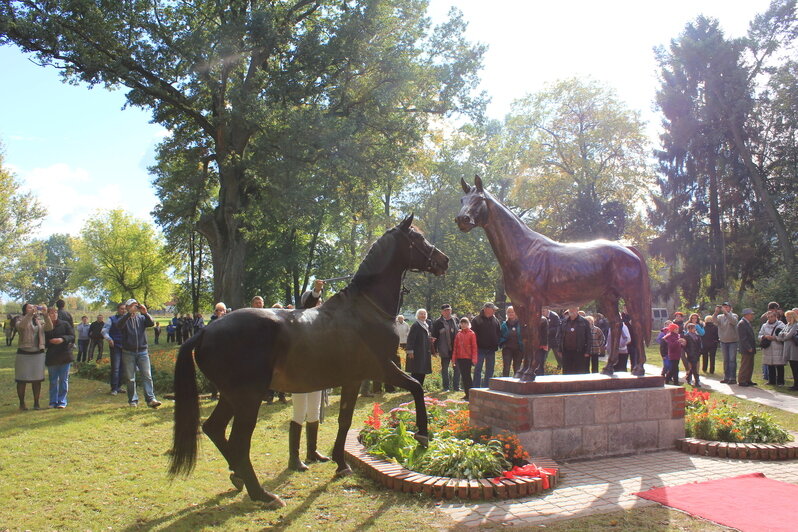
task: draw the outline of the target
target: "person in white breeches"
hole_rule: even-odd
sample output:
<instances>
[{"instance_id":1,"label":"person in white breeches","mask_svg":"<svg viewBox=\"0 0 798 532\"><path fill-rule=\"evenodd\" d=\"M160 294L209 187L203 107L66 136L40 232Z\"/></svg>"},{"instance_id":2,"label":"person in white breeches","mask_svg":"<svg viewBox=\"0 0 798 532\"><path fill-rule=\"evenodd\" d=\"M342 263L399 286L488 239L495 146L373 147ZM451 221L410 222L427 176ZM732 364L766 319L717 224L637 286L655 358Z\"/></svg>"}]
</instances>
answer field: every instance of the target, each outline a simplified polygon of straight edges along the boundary
<instances>
[{"instance_id":1,"label":"person in white breeches","mask_svg":"<svg viewBox=\"0 0 798 532\"><path fill-rule=\"evenodd\" d=\"M299 459L299 447L303 422L306 426L306 439L307 447L306 462L326 462L330 459L317 451L318 430L319 426L322 390L306 393L292 393L293 414L289 430L289 468L298 471L304 471L308 469L307 465ZM301 296L300 308L312 308L321 304L321 294L324 284L322 280L315 280L313 291L307 291Z\"/></svg>"}]
</instances>

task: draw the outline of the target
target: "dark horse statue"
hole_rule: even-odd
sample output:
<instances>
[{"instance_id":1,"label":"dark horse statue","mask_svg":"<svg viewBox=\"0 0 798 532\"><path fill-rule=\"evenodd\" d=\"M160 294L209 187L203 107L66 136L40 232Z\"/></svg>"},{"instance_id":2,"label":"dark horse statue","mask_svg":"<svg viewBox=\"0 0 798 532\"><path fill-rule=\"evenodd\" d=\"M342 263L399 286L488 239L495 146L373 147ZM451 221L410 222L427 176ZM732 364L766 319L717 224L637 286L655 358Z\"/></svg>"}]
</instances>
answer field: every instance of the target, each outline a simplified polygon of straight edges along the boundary
<instances>
[{"instance_id":1,"label":"dark horse statue","mask_svg":"<svg viewBox=\"0 0 798 532\"><path fill-rule=\"evenodd\" d=\"M638 341L638 359L631 373L638 376L644 375L645 347L648 343L651 330L651 303L649 274L644 259L637 249L606 240L598 240L581 243L558 243L532 230L517 216L485 190L480 177L476 175L474 188L461 179L465 194L461 201L462 207L455 220L461 231L466 232L477 226L483 227L503 272L505 290L510 297L522 328L522 336L524 343L524 362L515 377L525 381L535 380L535 371L542 362L534 357L540 345L538 324L543 306L558 308L582 305L595 300L600 311L606 315L610 323L613 341L606 366L602 372L611 375L618 356L621 322L618 303L622 298L633 318L631 335Z\"/></svg>"},{"instance_id":2,"label":"dark horse statue","mask_svg":"<svg viewBox=\"0 0 798 532\"><path fill-rule=\"evenodd\" d=\"M218 404L202 426L202 430L218 448L228 463L233 484L239 490L245 486L251 499L267 502L273 508L284 504L276 495L266 492L259 483L249 457L251 439L262 400L267 389L300 393L341 386L339 425L332 456L336 463L338 476L352 472L344 460L344 441L350 426L361 381L371 379L403 388L412 393L417 411L417 438L425 442L427 435L427 417L422 386L392 362L399 343L393 324L399 303L402 280L406 270L425 271L439 275L445 273L449 259L412 227L412 215L375 242L348 286L317 308L292 310L243 308L212 322L180 347L175 369L175 421L169 474L189 474L195 465L198 439L199 407L194 362L220 392ZM232 428L228 438L224 435L232 418Z\"/></svg>"}]
</instances>

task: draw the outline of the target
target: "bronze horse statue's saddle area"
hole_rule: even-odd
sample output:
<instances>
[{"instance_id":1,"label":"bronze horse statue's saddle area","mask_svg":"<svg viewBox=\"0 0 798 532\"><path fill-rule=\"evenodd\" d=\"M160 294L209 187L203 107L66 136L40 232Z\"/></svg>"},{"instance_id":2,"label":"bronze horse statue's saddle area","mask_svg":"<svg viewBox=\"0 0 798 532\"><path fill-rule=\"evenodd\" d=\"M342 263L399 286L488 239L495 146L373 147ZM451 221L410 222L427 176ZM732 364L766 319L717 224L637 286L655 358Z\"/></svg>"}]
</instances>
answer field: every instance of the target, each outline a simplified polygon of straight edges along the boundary
<instances>
[{"instance_id":1,"label":"bronze horse statue's saddle area","mask_svg":"<svg viewBox=\"0 0 798 532\"><path fill-rule=\"evenodd\" d=\"M361 381L369 379L404 388L412 393L417 411L417 439L427 441L427 419L422 386L393 363L399 342L393 324L399 303L402 280L406 270L426 271L441 276L448 267L448 257L430 243L412 225L412 215L375 242L348 286L318 307L307 309L240 309L212 322L180 347L175 371L175 418L170 470L171 475L190 473L196 462L199 418L199 408L194 362L220 392L218 404L202 426L202 430L214 443L227 461L234 486L239 490L245 486L250 497L276 507L284 505L281 500L261 487L249 458L250 442L264 394L269 388L287 392L307 392L341 386L341 396L338 431L332 455L338 466L337 475L349 474L350 470L344 459L344 444L352 419ZM225 430L232 419L232 428L228 439Z\"/></svg>"},{"instance_id":2,"label":"bronze horse statue's saddle area","mask_svg":"<svg viewBox=\"0 0 798 532\"><path fill-rule=\"evenodd\" d=\"M638 359L631 372L638 376L644 375L645 347L649 342L652 322L649 273L642 254L633 247L605 240L598 240L580 243L558 243L532 230L517 216L484 189L481 178L476 176L473 188L461 179L461 184L465 194L461 200L462 207L455 220L461 231L466 232L478 226L484 229L503 273L505 287L522 327L524 358L522 366L515 376L523 381L533 381L542 360L535 360L541 344L538 331L543 306L558 309L583 305L595 300L599 310L609 319L612 342L607 364L601 373L612 375L617 361L621 324L618 300L623 299L632 318L630 334L637 343Z\"/></svg>"}]
</instances>

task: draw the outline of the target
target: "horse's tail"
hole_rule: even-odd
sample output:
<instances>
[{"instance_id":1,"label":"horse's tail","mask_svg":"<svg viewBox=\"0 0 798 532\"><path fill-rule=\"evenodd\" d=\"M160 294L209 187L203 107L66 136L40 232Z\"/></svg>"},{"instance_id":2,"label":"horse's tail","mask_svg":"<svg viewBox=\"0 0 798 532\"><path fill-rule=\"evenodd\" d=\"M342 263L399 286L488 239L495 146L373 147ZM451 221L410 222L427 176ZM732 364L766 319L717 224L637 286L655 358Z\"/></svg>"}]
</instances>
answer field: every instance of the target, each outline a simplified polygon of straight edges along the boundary
<instances>
[{"instance_id":1,"label":"horse's tail","mask_svg":"<svg viewBox=\"0 0 798 532\"><path fill-rule=\"evenodd\" d=\"M173 447L170 452L170 458L169 475L173 477L177 475L188 475L193 470L196 460L198 441L199 411L198 390L196 380L196 373L193 352L194 347L201 344L202 331L183 343L180 348L175 367L174 380L175 406L174 417Z\"/></svg>"},{"instance_id":2,"label":"horse's tail","mask_svg":"<svg viewBox=\"0 0 798 532\"><path fill-rule=\"evenodd\" d=\"M627 246L637 256L640 261L642 284L639 295L639 302L641 317L641 323L643 326L642 334L644 343L647 347L650 343L653 320L651 309L651 298L650 277L645 259L640 251L635 246Z\"/></svg>"}]
</instances>

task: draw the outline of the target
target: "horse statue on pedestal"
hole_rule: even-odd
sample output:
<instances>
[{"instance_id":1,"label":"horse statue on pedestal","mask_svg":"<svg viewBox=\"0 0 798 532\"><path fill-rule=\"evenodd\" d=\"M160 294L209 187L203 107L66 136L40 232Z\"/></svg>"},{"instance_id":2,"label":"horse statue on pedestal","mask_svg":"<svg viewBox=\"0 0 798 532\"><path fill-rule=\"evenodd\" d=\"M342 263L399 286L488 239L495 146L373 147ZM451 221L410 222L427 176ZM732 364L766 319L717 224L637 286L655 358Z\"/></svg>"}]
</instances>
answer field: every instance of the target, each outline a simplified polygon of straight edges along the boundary
<instances>
[{"instance_id":1,"label":"horse statue on pedestal","mask_svg":"<svg viewBox=\"0 0 798 532\"><path fill-rule=\"evenodd\" d=\"M476 175L475 186L471 187L461 178L461 184L465 194L461 200L462 207L455 220L461 231L466 232L478 226L483 227L503 273L506 292L510 297L522 328L524 348L524 362L515 377L525 381L534 381L537 367L544 361L537 361L535 354L540 346L539 327L542 307L563 308L582 305L596 300L599 310L609 319L612 341L607 364L601 373L612 375L617 361L621 324L618 301L623 299L632 318L632 337L637 339L639 356L632 370L635 376L644 376L645 347L649 342L652 322L649 273L641 253L633 247L605 240L598 240L581 243L562 243L556 242L530 229L523 221L484 189L481 178Z\"/></svg>"},{"instance_id":2,"label":"horse statue on pedestal","mask_svg":"<svg viewBox=\"0 0 798 532\"><path fill-rule=\"evenodd\" d=\"M175 421L169 473L173 475L190 473L196 462L199 418L199 407L194 362L220 392L218 404L202 426L202 431L213 441L228 463L231 483L240 490L245 486L251 499L262 501L275 508L285 505L279 497L262 489L249 458L251 439L263 396L268 389L300 393L341 386L341 398L337 433L332 456L337 465L336 477L352 472L344 460L344 446L362 380L370 379L403 388L412 393L417 413L417 439L425 443L428 435L423 389L417 381L402 371L393 361L400 340L392 328L399 304L403 276L406 270L430 272L441 276L448 267L448 257L425 239L412 225L412 214L376 241L347 287L318 307L309 309L240 309L212 322L180 347L175 370ZM232 419L232 428L228 439L225 430Z\"/></svg>"}]
</instances>

